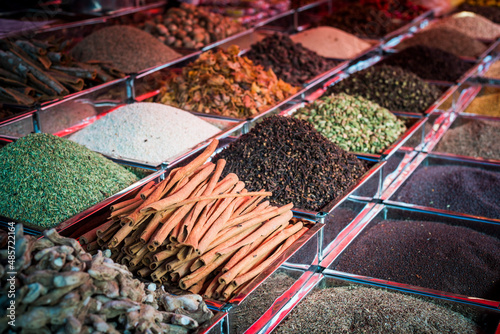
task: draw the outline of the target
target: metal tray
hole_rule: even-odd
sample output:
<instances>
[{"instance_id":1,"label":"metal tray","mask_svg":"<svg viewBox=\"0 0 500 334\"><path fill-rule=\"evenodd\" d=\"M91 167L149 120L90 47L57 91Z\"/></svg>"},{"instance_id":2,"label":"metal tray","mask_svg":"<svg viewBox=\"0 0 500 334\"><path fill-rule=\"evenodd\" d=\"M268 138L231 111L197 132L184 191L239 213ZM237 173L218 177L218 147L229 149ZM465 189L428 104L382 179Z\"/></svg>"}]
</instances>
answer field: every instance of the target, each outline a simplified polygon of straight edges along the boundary
<instances>
[{"instance_id":1,"label":"metal tray","mask_svg":"<svg viewBox=\"0 0 500 334\"><path fill-rule=\"evenodd\" d=\"M390 203L400 203L396 197L398 191L412 176L415 171L420 168L424 168L427 166L443 165L450 166L458 166L478 168L492 172L500 173L500 164L493 162L479 161L476 159L470 159L463 157L462 158L433 153L424 153L422 152L417 155L410 164L405 168L382 194L381 199L385 202L390 201ZM500 222L500 217L484 217L462 212L456 212L413 203L404 203L404 205L410 208L414 208L424 210L429 210L451 215L459 215L481 219L493 220L499 222Z\"/></svg>"},{"instance_id":2,"label":"metal tray","mask_svg":"<svg viewBox=\"0 0 500 334\"><path fill-rule=\"evenodd\" d=\"M349 247L355 239L364 236L364 234L370 227L378 222L385 220L408 220L438 222L450 225L467 227L476 231L497 237L500 236L500 230L498 224L491 220L485 220L477 219L461 215L451 215L430 211L404 207L390 203L389 205L378 204L362 219L356 225L347 236L345 241L337 246L323 261L320 266L326 268L325 273L328 273L349 279L353 279L357 281L380 285L440 298L496 309L500 306L500 302L472 296L467 296L449 292L430 289L417 286L390 281L338 271L335 270L338 261L343 255L342 253Z\"/></svg>"},{"instance_id":3,"label":"metal tray","mask_svg":"<svg viewBox=\"0 0 500 334\"><path fill-rule=\"evenodd\" d=\"M484 121L494 122L499 124L500 120L498 117L478 116L473 115L469 114L460 114L452 113L444 120L442 125L432 142L428 144L426 148L426 152L436 152L443 156L463 158L470 159L474 159L479 161L490 162L500 164L500 156L496 159L490 159L479 157L475 157L465 154L459 155L436 149L436 147L439 143L445 139L446 132L454 128L459 127L469 122Z\"/></svg>"},{"instance_id":4,"label":"metal tray","mask_svg":"<svg viewBox=\"0 0 500 334\"><path fill-rule=\"evenodd\" d=\"M213 311L214 315L211 320L207 322L193 332L193 334L219 334L226 333L222 331L227 325L227 312L217 311Z\"/></svg>"},{"instance_id":5,"label":"metal tray","mask_svg":"<svg viewBox=\"0 0 500 334\"><path fill-rule=\"evenodd\" d=\"M472 316L481 322L480 327L487 333L495 333L500 317L498 310L493 310L482 306L468 305L467 303L447 300L444 296L429 296L423 293L411 291L407 291L396 286L361 281L348 277L342 277L326 269L323 273L316 273L304 287L298 291L297 297L285 305L281 314L266 326L256 333L262 334L271 332L292 310L292 309L304 299L307 299L307 295L312 291L320 291L325 288L348 286L361 286L375 289L379 288L393 292L415 297L436 304L443 306L465 315ZM336 330L332 327L331 330Z\"/></svg>"}]
</instances>

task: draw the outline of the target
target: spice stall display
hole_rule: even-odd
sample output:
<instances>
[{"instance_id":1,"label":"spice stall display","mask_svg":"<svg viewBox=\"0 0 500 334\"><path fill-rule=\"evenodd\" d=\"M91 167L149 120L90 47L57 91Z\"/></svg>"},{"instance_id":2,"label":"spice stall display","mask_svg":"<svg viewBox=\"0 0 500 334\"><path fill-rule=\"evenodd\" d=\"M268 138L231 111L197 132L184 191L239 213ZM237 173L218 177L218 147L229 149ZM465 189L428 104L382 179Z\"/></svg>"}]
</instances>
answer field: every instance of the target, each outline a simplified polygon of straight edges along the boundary
<instances>
[{"instance_id":1,"label":"spice stall display","mask_svg":"<svg viewBox=\"0 0 500 334\"><path fill-rule=\"evenodd\" d=\"M486 94L478 96L474 98L463 112L465 113L496 117L500 117L500 93L491 92L490 94Z\"/></svg>"},{"instance_id":2,"label":"spice stall display","mask_svg":"<svg viewBox=\"0 0 500 334\"><path fill-rule=\"evenodd\" d=\"M138 23L137 27L153 35L166 45L175 48L200 49L207 45L226 38L244 30L244 26L232 19L209 11L204 8L184 3L179 7L170 8L164 15L158 15L153 18L142 23Z\"/></svg>"},{"instance_id":3,"label":"spice stall display","mask_svg":"<svg viewBox=\"0 0 500 334\"><path fill-rule=\"evenodd\" d=\"M68 137L68 139L85 146L90 149L112 157L145 162L155 165L159 165L163 162L182 153L186 152L200 143L214 136L220 132L218 128L207 122L187 112L163 104L142 102L125 105L99 119Z\"/></svg>"},{"instance_id":4,"label":"spice stall display","mask_svg":"<svg viewBox=\"0 0 500 334\"><path fill-rule=\"evenodd\" d=\"M10 226L15 233L16 273L18 291L16 301L17 325L14 329L7 324L9 320L5 315L0 322L0 331L18 332L35 331L42 333L53 333L57 332L70 333L119 333L123 332L138 333L188 333L209 320L213 315L199 295L174 296L153 284L146 284L133 277L126 267L115 262L109 257L111 252L99 252L93 256L83 250L79 243L74 239L62 237L53 229L44 232L45 238L41 239L23 235L22 225ZM7 254L2 252L0 257L2 298L6 301L9 288L10 267Z\"/></svg>"},{"instance_id":5,"label":"spice stall display","mask_svg":"<svg viewBox=\"0 0 500 334\"><path fill-rule=\"evenodd\" d=\"M406 128L403 121L399 119L393 114L386 109L361 97L355 97L342 93L323 97L297 110L294 114L294 117L311 122L316 130L344 150L351 152L362 153L380 153L392 144L405 132Z\"/></svg>"},{"instance_id":6,"label":"spice stall display","mask_svg":"<svg viewBox=\"0 0 500 334\"><path fill-rule=\"evenodd\" d=\"M284 35L274 34L263 39L263 40L252 45L249 51L245 53L245 57L249 58L256 65L260 65L266 69L271 69L279 79L294 85L301 85L330 69L333 69L338 63L332 60L324 58L324 55L318 55L317 53L306 48L294 40L295 35L291 37Z\"/></svg>"},{"instance_id":7,"label":"spice stall display","mask_svg":"<svg viewBox=\"0 0 500 334\"><path fill-rule=\"evenodd\" d=\"M354 184L367 170L365 164L354 155L345 151L315 130L309 122L290 117L278 116L270 116L261 121L249 132L216 155L216 159L225 159L227 163L226 173L235 173L239 175L245 175L245 181L250 191L263 188L272 191L271 202L280 205L285 205L290 202L294 203L295 207L312 211L318 211L329 202L342 195L344 191Z\"/></svg>"},{"instance_id":8,"label":"spice stall display","mask_svg":"<svg viewBox=\"0 0 500 334\"><path fill-rule=\"evenodd\" d=\"M35 229L41 230L56 226L60 223L122 190L138 180L136 176L123 167L76 143L48 134L38 134L29 135L3 147L0 151L1 158L0 197L0 215L22 222Z\"/></svg>"},{"instance_id":9,"label":"spice stall display","mask_svg":"<svg viewBox=\"0 0 500 334\"><path fill-rule=\"evenodd\" d=\"M455 82L461 78L467 71L471 69L474 65L449 52L436 48L420 45L416 45L404 49L394 54L390 54L377 64L381 65L398 66L405 70L413 73L425 80L435 80L440 81Z\"/></svg>"},{"instance_id":10,"label":"spice stall display","mask_svg":"<svg viewBox=\"0 0 500 334\"><path fill-rule=\"evenodd\" d=\"M348 77L334 84L328 88L326 94L339 93L344 93L355 96L360 96L392 111L403 111L421 113L425 113L428 108L440 97L441 93L437 87L426 82L414 74L397 67L383 65L371 67L354 73Z\"/></svg>"},{"instance_id":11,"label":"spice stall display","mask_svg":"<svg viewBox=\"0 0 500 334\"><path fill-rule=\"evenodd\" d=\"M236 118L246 118L258 115L297 92L299 88L291 85L278 78L272 70L265 71L261 66L257 66L245 56L239 57L239 47L233 45L227 52L222 50L205 52L195 61L183 68L180 74L175 73L169 78L156 99L159 102L177 107L184 110Z\"/></svg>"},{"instance_id":12,"label":"spice stall display","mask_svg":"<svg viewBox=\"0 0 500 334\"><path fill-rule=\"evenodd\" d=\"M86 59L79 62L66 52L66 43L58 43L53 41L29 40L18 39L14 41L2 40L0 44L0 103L31 106L38 102L47 101L62 97L108 81L123 77L123 73L116 69L111 64L93 59Z\"/></svg>"},{"instance_id":13,"label":"spice stall display","mask_svg":"<svg viewBox=\"0 0 500 334\"><path fill-rule=\"evenodd\" d=\"M488 6L473 5L466 3L462 3L457 9L458 12L462 12L462 11L475 13L484 17L492 22L499 24L500 24L500 10L498 7Z\"/></svg>"},{"instance_id":14,"label":"spice stall display","mask_svg":"<svg viewBox=\"0 0 500 334\"><path fill-rule=\"evenodd\" d=\"M84 235L80 239L86 247L111 249L113 259L128 266L130 270L138 275L166 285L173 285L183 290L201 294L206 298L227 300L243 288L264 269L271 264L308 230L306 221L292 219L292 203L279 207L270 205L269 201L263 201L271 192L264 191L250 192L236 174L231 173L221 178L226 162L218 158L215 163L206 161L216 149L218 141L214 140L205 151L184 167L173 170L164 180L157 184L149 183L143 187L136 197L114 204L109 221Z\"/></svg>"}]
</instances>

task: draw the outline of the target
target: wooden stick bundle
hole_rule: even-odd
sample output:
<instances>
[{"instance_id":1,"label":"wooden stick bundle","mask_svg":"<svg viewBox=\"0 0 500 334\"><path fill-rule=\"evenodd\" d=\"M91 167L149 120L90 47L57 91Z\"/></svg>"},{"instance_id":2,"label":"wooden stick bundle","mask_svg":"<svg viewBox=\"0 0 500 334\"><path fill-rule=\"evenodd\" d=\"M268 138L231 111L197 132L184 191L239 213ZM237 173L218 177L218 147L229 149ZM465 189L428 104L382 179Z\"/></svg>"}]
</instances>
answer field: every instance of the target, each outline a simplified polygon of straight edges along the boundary
<instances>
[{"instance_id":1,"label":"wooden stick bundle","mask_svg":"<svg viewBox=\"0 0 500 334\"><path fill-rule=\"evenodd\" d=\"M248 192L244 187L244 183L233 173L221 179L225 161L207 162L217 147L218 141L214 139L203 153L186 166L174 170L162 181L157 184L148 183L135 197L113 205L109 221L105 225L105 230L96 229L87 234L84 239L97 237L97 246L112 249L114 257L143 277L150 277L161 284L167 283L189 291L195 291L210 298L228 299L276 259L308 229L301 221L292 220L292 203L281 207L274 207L263 199L272 194L264 191Z\"/></svg>"}]
</instances>

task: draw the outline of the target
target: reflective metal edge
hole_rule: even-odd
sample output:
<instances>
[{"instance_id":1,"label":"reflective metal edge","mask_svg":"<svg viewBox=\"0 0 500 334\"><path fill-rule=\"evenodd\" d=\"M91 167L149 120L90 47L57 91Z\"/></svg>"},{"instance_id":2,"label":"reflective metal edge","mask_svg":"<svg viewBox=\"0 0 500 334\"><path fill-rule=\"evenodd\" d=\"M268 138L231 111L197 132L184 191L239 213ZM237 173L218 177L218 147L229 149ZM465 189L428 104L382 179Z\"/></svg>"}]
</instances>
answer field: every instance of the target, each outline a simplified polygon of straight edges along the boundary
<instances>
[{"instance_id":1,"label":"reflective metal edge","mask_svg":"<svg viewBox=\"0 0 500 334\"><path fill-rule=\"evenodd\" d=\"M471 220L500 224L500 218L498 219L480 216L473 215L465 213L458 212L445 210L429 207L407 203L390 200L384 200L384 204L387 206L391 206L414 211L418 212L431 213L441 216L459 218L466 218Z\"/></svg>"},{"instance_id":2,"label":"reflective metal edge","mask_svg":"<svg viewBox=\"0 0 500 334\"><path fill-rule=\"evenodd\" d=\"M415 294L447 300L475 306L479 306L491 310L498 311L500 304L499 302L457 294L449 293L437 290L423 288L416 286L368 277L341 272L329 269L325 269L323 272L324 278L333 278L351 281L357 283L367 284L378 287L385 288Z\"/></svg>"},{"instance_id":3,"label":"reflective metal edge","mask_svg":"<svg viewBox=\"0 0 500 334\"><path fill-rule=\"evenodd\" d=\"M217 311L212 318L200 327L196 329L195 330L192 334L207 334L227 316L227 312Z\"/></svg>"},{"instance_id":4,"label":"reflective metal edge","mask_svg":"<svg viewBox=\"0 0 500 334\"><path fill-rule=\"evenodd\" d=\"M381 172L382 168L386 163L386 161L381 161L376 163L361 177L356 181L356 183L351 186L345 191L344 191L342 195L328 203L322 208L321 207L320 212L330 213L338 206L344 201L354 192L362 187L366 182L377 174ZM380 181L379 179L378 192L380 189Z\"/></svg>"},{"instance_id":5,"label":"reflective metal edge","mask_svg":"<svg viewBox=\"0 0 500 334\"><path fill-rule=\"evenodd\" d=\"M330 244L326 245L321 249L319 251L321 260L319 265L322 267L328 267L327 263L330 259L330 253L339 248L340 246L343 250L342 246L346 240L359 223L361 221L375 208L378 204L370 202L365 204L365 205L352 221L340 232ZM349 243L351 241L346 241Z\"/></svg>"},{"instance_id":6,"label":"reflective metal edge","mask_svg":"<svg viewBox=\"0 0 500 334\"><path fill-rule=\"evenodd\" d=\"M0 120L0 128L4 126L7 126L31 117L34 118L34 116L37 111L37 109L32 109L29 111L14 115L11 117ZM34 126L34 130L35 128L35 124Z\"/></svg>"},{"instance_id":7,"label":"reflective metal edge","mask_svg":"<svg viewBox=\"0 0 500 334\"><path fill-rule=\"evenodd\" d=\"M384 201L388 199L397 191L407 178L411 176L411 175L425 158L426 158L428 153L418 152L414 158L409 162L393 180L382 193L380 197L381 200Z\"/></svg>"},{"instance_id":8,"label":"reflective metal edge","mask_svg":"<svg viewBox=\"0 0 500 334\"><path fill-rule=\"evenodd\" d=\"M390 33L383 37L383 41L386 43L390 43L392 39L396 38L401 35L414 30L419 30L421 27L426 25L434 16L434 10L431 9L421 14L405 25Z\"/></svg>"},{"instance_id":9,"label":"reflective metal edge","mask_svg":"<svg viewBox=\"0 0 500 334\"><path fill-rule=\"evenodd\" d=\"M297 251L307 242L322 229L324 225L320 223L316 223L310 227L308 231L305 233L297 240L280 256L267 268L263 272L257 276L244 288L235 296L231 298L231 299L227 302L235 306L240 304L271 275L289 258Z\"/></svg>"},{"instance_id":10,"label":"reflective metal edge","mask_svg":"<svg viewBox=\"0 0 500 334\"><path fill-rule=\"evenodd\" d=\"M419 152L414 150L410 150L405 152L403 157L398 165L395 170L388 174L381 182L381 189L380 191L382 195L392 183L401 173L409 165L418 154ZM381 177L383 178L383 174Z\"/></svg>"},{"instance_id":11,"label":"reflective metal edge","mask_svg":"<svg viewBox=\"0 0 500 334\"><path fill-rule=\"evenodd\" d=\"M423 152L428 152L432 150L442 138L444 134L453 122L458 114L448 111L441 114L434 122L432 131L426 136L426 140L423 148L422 149Z\"/></svg>"},{"instance_id":12,"label":"reflective metal edge","mask_svg":"<svg viewBox=\"0 0 500 334\"><path fill-rule=\"evenodd\" d=\"M318 273L307 271L281 296L277 299L267 311L252 325L245 332L246 334L255 333L270 333L286 316L317 284L321 280L322 276Z\"/></svg>"},{"instance_id":13,"label":"reflective metal edge","mask_svg":"<svg viewBox=\"0 0 500 334\"><path fill-rule=\"evenodd\" d=\"M121 198L134 191L138 189L152 180L162 177L166 171L161 170L151 174L113 195L91 207L85 210L65 221L61 223L54 229L58 232L65 237L70 229L74 229L80 227L78 226L82 221L82 220L90 216L100 210L114 203Z\"/></svg>"},{"instance_id":14,"label":"reflective metal edge","mask_svg":"<svg viewBox=\"0 0 500 334\"><path fill-rule=\"evenodd\" d=\"M356 217L322 252L323 258L319 265L321 267L328 268L333 262L350 244L369 223L373 217L374 217L383 209L383 205L375 203L368 203Z\"/></svg>"}]
</instances>

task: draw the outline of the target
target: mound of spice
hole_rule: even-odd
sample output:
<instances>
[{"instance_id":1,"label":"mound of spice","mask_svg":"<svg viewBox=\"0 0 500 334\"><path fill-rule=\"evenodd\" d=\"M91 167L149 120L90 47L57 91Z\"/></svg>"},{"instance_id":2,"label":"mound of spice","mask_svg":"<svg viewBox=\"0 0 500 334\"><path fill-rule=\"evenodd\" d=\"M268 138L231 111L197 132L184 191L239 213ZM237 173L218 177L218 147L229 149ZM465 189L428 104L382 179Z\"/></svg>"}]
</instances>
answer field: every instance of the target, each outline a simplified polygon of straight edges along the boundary
<instances>
[{"instance_id":1,"label":"mound of spice","mask_svg":"<svg viewBox=\"0 0 500 334\"><path fill-rule=\"evenodd\" d=\"M500 24L500 8L492 6L487 6L473 5L465 3L462 3L458 8L459 11L463 11L472 12L482 16L494 23Z\"/></svg>"},{"instance_id":2,"label":"mound of spice","mask_svg":"<svg viewBox=\"0 0 500 334\"><path fill-rule=\"evenodd\" d=\"M265 70L270 69L275 73L277 77L288 83L295 85L300 85L320 74L334 67L337 62L323 58L315 52L308 49L299 44L294 42L289 36L281 34L274 34L253 45L250 50L244 55L254 62L254 64L263 66Z\"/></svg>"},{"instance_id":3,"label":"mound of spice","mask_svg":"<svg viewBox=\"0 0 500 334\"><path fill-rule=\"evenodd\" d=\"M46 101L56 99L108 81L123 77L125 75L108 64L93 61L87 63L79 62L67 53L67 41L60 43L49 40L37 40L33 39L27 40L18 39L14 41L2 40L0 47L0 103L13 104L25 106L31 106L39 101ZM4 112L0 112L0 116L4 116Z\"/></svg>"},{"instance_id":4,"label":"mound of spice","mask_svg":"<svg viewBox=\"0 0 500 334\"><path fill-rule=\"evenodd\" d=\"M410 296L375 288L352 286L342 286L315 290L296 306L275 331L279 334L296 333L304 333L319 334L325 333L325 324L328 324L328 333L467 333L474 333L479 332L478 326L471 320L459 313L442 306Z\"/></svg>"},{"instance_id":5,"label":"mound of spice","mask_svg":"<svg viewBox=\"0 0 500 334\"><path fill-rule=\"evenodd\" d=\"M441 94L438 88L427 83L414 74L397 67L382 65L384 66L373 66L361 71L353 73L348 77L328 88L327 93L329 95L333 93L344 93L354 96L361 96L386 108L392 111L402 111L422 113L434 103L438 99Z\"/></svg>"},{"instance_id":6,"label":"mound of spice","mask_svg":"<svg viewBox=\"0 0 500 334\"><path fill-rule=\"evenodd\" d=\"M358 3L351 3L337 9L331 14L323 17L319 24L325 26L331 26L360 37L371 38L380 38L397 29L402 26L402 23L391 19L391 15L385 11L378 10L369 5Z\"/></svg>"},{"instance_id":7,"label":"mound of spice","mask_svg":"<svg viewBox=\"0 0 500 334\"><path fill-rule=\"evenodd\" d=\"M174 106L185 110L239 118L251 117L264 111L298 91L298 87L293 86L276 77L272 70L265 71L261 66L254 65L252 61L245 57L238 56L240 49L236 46L232 46L227 51L219 50L215 52L208 51L200 55L197 60L183 68L181 74L174 74L167 81L165 87L161 88L157 100L162 103Z\"/></svg>"},{"instance_id":8,"label":"mound of spice","mask_svg":"<svg viewBox=\"0 0 500 334\"><path fill-rule=\"evenodd\" d=\"M464 112L474 114L483 115L487 116L500 117L500 93L492 93L494 94L489 94L476 97L465 110Z\"/></svg>"},{"instance_id":9,"label":"mound of spice","mask_svg":"<svg viewBox=\"0 0 500 334\"><path fill-rule=\"evenodd\" d=\"M452 166L428 166L420 168L412 174L410 178L406 181L393 197L393 200L452 211L493 218L500 218L500 204L498 200L500 197L500 174L494 172L472 167Z\"/></svg>"},{"instance_id":10,"label":"mound of spice","mask_svg":"<svg viewBox=\"0 0 500 334\"><path fill-rule=\"evenodd\" d=\"M342 195L344 191L356 182L366 171L365 165L352 154L346 152L316 131L309 122L290 117L272 116L265 119L254 127L250 132L231 144L217 155L215 159L224 159L228 161L224 173L234 173L238 175L245 175L245 180L249 191L265 189L273 192L270 201L280 205L292 202L296 208L317 211L329 202Z\"/></svg>"},{"instance_id":11,"label":"mound of spice","mask_svg":"<svg viewBox=\"0 0 500 334\"><path fill-rule=\"evenodd\" d=\"M398 119L395 115L377 104L360 97L355 97L342 93L323 97L297 110L294 116L300 119L309 121L313 124L314 128L341 148L347 151L362 153L380 153L398 139L400 135L406 131L406 128L403 121Z\"/></svg>"},{"instance_id":12,"label":"mound of spice","mask_svg":"<svg viewBox=\"0 0 500 334\"><path fill-rule=\"evenodd\" d=\"M151 163L156 165L184 152L220 132L218 128L191 114L179 109L157 103L135 103L124 106L108 114L69 137L69 139L100 153L115 157L131 159Z\"/></svg>"},{"instance_id":13,"label":"mound of spice","mask_svg":"<svg viewBox=\"0 0 500 334\"><path fill-rule=\"evenodd\" d=\"M384 65L397 66L414 73L422 79L455 82L468 70L474 65L465 61L453 54L440 49L418 45L405 48L405 49L397 53L390 55L378 64Z\"/></svg>"},{"instance_id":14,"label":"mound of spice","mask_svg":"<svg viewBox=\"0 0 500 334\"><path fill-rule=\"evenodd\" d=\"M354 240L352 244L346 249L335 266L335 270L433 289L443 291L495 300L500 296L500 291L495 288L500 281L500 268L497 264L500 260L500 240L496 238L465 227L449 225L437 222L427 222L387 220L373 225L361 236Z\"/></svg>"},{"instance_id":15,"label":"mound of spice","mask_svg":"<svg viewBox=\"0 0 500 334\"><path fill-rule=\"evenodd\" d=\"M0 324L0 331L6 333L27 332L54 333L58 332L79 333L96 333L100 332L113 333L173 333L186 334L212 318L213 314L199 295L174 296L165 292L154 283L146 284L134 278L131 272L124 266L114 262L110 257L111 251L99 252L93 256L83 250L76 239L62 237L53 229L44 232L44 238L37 239L29 236L23 236L23 227L19 223L15 228L15 252L16 256L15 269L11 268L6 253L0 256L1 290L7 292L10 285L7 280L11 275L7 272L14 269L17 273L16 285L19 289L16 299L16 326L9 326L6 320Z\"/></svg>"},{"instance_id":16,"label":"mound of spice","mask_svg":"<svg viewBox=\"0 0 500 334\"><path fill-rule=\"evenodd\" d=\"M0 215L25 223L32 227L46 229L56 225L125 188L137 180L136 176L117 164L78 144L49 134L31 134L16 141L0 149Z\"/></svg>"},{"instance_id":17,"label":"mound of spice","mask_svg":"<svg viewBox=\"0 0 500 334\"><path fill-rule=\"evenodd\" d=\"M170 8L164 15L157 15L152 19L138 25L138 27L158 38L162 42L171 47L180 48L199 49L207 45L235 34L244 30L243 26L233 19L209 11L200 7L184 3L179 7Z\"/></svg>"},{"instance_id":18,"label":"mound of spice","mask_svg":"<svg viewBox=\"0 0 500 334\"><path fill-rule=\"evenodd\" d=\"M500 37L500 25L494 23L482 16L471 12L460 12L448 17L443 18L436 22L435 25L450 28L458 31L472 38L488 40L494 40Z\"/></svg>"},{"instance_id":19,"label":"mound of spice","mask_svg":"<svg viewBox=\"0 0 500 334\"><path fill-rule=\"evenodd\" d=\"M436 48L449 52L457 56L470 57L474 58L478 57L487 50L487 46L483 43L456 30L451 28L438 26L427 29L417 33L411 37L404 40L396 46L396 49L401 50L411 46L420 45Z\"/></svg>"},{"instance_id":20,"label":"mound of spice","mask_svg":"<svg viewBox=\"0 0 500 334\"><path fill-rule=\"evenodd\" d=\"M321 56L328 58L345 59L351 59L371 47L370 43L359 38L351 34L332 27L325 26L310 29L303 31L291 36L292 40L297 43L301 43L306 48L315 52Z\"/></svg>"},{"instance_id":21,"label":"mound of spice","mask_svg":"<svg viewBox=\"0 0 500 334\"><path fill-rule=\"evenodd\" d=\"M81 61L87 61L96 60L110 63L118 69L127 73L135 73L149 68L167 63L172 60L181 56L178 53L166 46L151 35L137 28L129 26L111 26L99 30L89 35L80 42L71 50L71 54L77 59Z\"/></svg>"},{"instance_id":22,"label":"mound of spice","mask_svg":"<svg viewBox=\"0 0 500 334\"><path fill-rule=\"evenodd\" d=\"M491 121L472 119L462 121L459 126L454 126L446 131L443 137L435 148L434 151L488 159L500 159L500 122L496 121Z\"/></svg>"}]
</instances>

